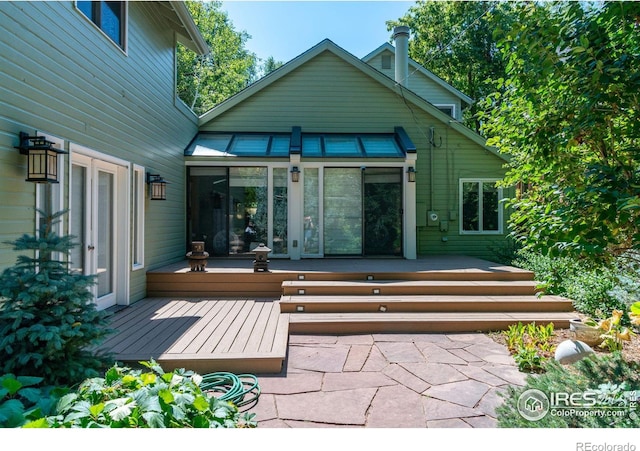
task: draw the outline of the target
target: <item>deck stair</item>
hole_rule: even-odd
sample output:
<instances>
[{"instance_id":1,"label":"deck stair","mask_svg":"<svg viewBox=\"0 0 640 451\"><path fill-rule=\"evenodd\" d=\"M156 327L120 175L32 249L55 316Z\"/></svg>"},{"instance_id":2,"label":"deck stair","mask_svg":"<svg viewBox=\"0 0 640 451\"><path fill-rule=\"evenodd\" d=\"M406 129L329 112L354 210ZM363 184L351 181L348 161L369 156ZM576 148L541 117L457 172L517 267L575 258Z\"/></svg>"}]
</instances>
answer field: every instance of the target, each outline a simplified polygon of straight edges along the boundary
<instances>
[{"instance_id":1,"label":"deck stair","mask_svg":"<svg viewBox=\"0 0 640 451\"><path fill-rule=\"evenodd\" d=\"M407 278L397 275L395 279L380 279L378 275L362 275L361 279L341 280L290 280L282 282L282 293L279 303L281 313L289 313L289 333L358 333L457 332L502 330L517 322L545 324L553 321L555 328L568 328L570 319L574 317L572 303L569 299L541 294L531 273L520 273L516 276L510 275L467 272L462 274L441 273L439 278L431 272L427 275L414 274Z\"/></svg>"}]
</instances>

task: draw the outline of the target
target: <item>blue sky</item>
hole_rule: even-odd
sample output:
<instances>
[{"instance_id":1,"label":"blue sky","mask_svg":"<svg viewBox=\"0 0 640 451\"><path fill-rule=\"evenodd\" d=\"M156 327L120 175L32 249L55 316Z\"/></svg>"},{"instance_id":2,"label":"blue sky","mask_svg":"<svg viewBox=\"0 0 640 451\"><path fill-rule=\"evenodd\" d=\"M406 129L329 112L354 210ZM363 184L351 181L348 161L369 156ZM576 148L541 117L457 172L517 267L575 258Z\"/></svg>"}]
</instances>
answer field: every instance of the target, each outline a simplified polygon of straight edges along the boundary
<instances>
[{"instance_id":1,"label":"blue sky","mask_svg":"<svg viewBox=\"0 0 640 451\"><path fill-rule=\"evenodd\" d=\"M265 0L234 0L222 2L222 9L226 11L236 31L245 31L252 37L245 46L263 60L272 55L278 61L287 62L327 38L356 56L361 58L388 40L391 33L387 31L386 21L400 19L415 2L395 0L391 1L377 0L344 1L334 0L317 1L307 0L272 1Z\"/></svg>"}]
</instances>

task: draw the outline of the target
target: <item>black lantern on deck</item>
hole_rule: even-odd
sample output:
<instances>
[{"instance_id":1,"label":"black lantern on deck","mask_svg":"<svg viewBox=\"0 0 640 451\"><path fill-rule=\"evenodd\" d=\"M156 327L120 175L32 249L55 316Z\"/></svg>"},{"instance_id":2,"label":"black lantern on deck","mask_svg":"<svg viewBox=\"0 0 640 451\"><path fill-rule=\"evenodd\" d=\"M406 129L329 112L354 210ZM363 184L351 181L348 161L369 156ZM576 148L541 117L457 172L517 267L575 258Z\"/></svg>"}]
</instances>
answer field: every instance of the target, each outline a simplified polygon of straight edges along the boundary
<instances>
[{"instance_id":1,"label":"black lantern on deck","mask_svg":"<svg viewBox=\"0 0 640 451\"><path fill-rule=\"evenodd\" d=\"M166 200L166 188L167 182L158 174L153 174L147 173L147 183L149 186L150 196L150 200Z\"/></svg>"},{"instance_id":2,"label":"black lantern on deck","mask_svg":"<svg viewBox=\"0 0 640 451\"><path fill-rule=\"evenodd\" d=\"M27 155L27 176L26 181L30 181L38 183L58 183L58 155L67 153L66 151L59 149L53 147L53 142L48 140L42 136L29 136L27 132L19 132L20 145L15 147L24 155Z\"/></svg>"}]
</instances>

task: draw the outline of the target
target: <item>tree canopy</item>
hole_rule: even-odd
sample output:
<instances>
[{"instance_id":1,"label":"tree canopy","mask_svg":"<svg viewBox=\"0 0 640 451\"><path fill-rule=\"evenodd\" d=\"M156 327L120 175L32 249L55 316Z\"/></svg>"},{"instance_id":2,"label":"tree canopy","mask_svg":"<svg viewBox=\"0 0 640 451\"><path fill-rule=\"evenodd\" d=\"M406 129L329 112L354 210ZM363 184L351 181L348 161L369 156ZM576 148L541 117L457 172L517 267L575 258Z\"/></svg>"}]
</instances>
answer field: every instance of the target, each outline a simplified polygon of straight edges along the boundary
<instances>
[{"instance_id":1,"label":"tree canopy","mask_svg":"<svg viewBox=\"0 0 640 451\"><path fill-rule=\"evenodd\" d=\"M465 124L476 131L480 131L480 121L475 117L482 105L480 101L495 90L494 79L504 76L505 63L498 50L493 31L498 25L507 26L516 18L510 2L488 1L418 1L403 17L396 21L387 21L388 30L398 25L406 25L410 27L412 35L409 45L410 57L457 89L476 100L465 112Z\"/></svg>"},{"instance_id":2,"label":"tree canopy","mask_svg":"<svg viewBox=\"0 0 640 451\"><path fill-rule=\"evenodd\" d=\"M506 77L496 79L501 91L487 97L482 108L486 113L480 116L489 142L511 158L504 184L521 186L517 197L510 202L513 212L510 219L514 237L526 247L550 253L603 258L640 249L640 2L607 2L586 6L581 2L554 3L523 3L517 5L518 19L508 26L497 28L498 45L506 61Z\"/></svg>"},{"instance_id":3,"label":"tree canopy","mask_svg":"<svg viewBox=\"0 0 640 451\"><path fill-rule=\"evenodd\" d=\"M210 2L188 1L187 5L200 31L212 52L202 58L179 44L178 48L178 67L177 84L178 96L199 116L227 98L243 89L256 79L257 69L257 56L244 47L250 35L245 32L236 31L226 12L221 9L221 2L217 1Z\"/></svg>"}]
</instances>

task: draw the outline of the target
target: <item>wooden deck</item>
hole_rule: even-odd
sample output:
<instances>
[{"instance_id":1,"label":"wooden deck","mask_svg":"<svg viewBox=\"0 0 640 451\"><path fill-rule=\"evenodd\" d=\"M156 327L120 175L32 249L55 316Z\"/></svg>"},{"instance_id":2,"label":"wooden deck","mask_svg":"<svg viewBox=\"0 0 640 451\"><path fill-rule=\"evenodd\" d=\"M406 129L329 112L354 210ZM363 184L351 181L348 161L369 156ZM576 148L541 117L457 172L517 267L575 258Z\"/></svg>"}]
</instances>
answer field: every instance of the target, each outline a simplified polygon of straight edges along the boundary
<instances>
[{"instance_id":1,"label":"wooden deck","mask_svg":"<svg viewBox=\"0 0 640 451\"><path fill-rule=\"evenodd\" d=\"M112 318L112 327L119 331L100 347L112 353L117 361L133 364L153 358L166 369L187 368L204 374L219 371L261 374L280 373L286 360L289 333L333 334L461 332L500 330L518 322L554 323L556 328L568 328L570 318L575 317L570 299L540 294L531 272L474 258L449 256L424 258L412 261L400 259L331 259L298 261L272 260L268 272L253 272L251 261L234 259L216 259L209 261L206 272L191 272L185 261L147 272L147 298L117 312Z\"/></svg>"},{"instance_id":2,"label":"wooden deck","mask_svg":"<svg viewBox=\"0 0 640 451\"><path fill-rule=\"evenodd\" d=\"M280 313L278 304L272 299L210 299L148 298L114 314L111 325L117 332L101 345L100 349L111 352L117 361L133 364L153 358L161 364L164 369L187 368L204 374L219 371L266 373L276 373L280 371L286 354L288 341L288 315Z\"/></svg>"}]
</instances>

